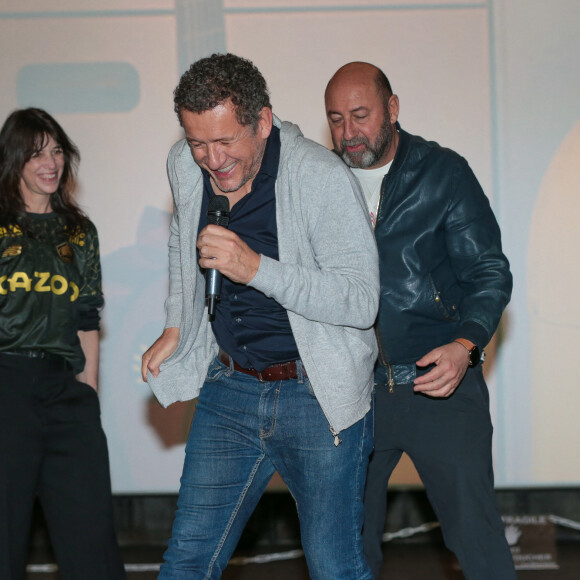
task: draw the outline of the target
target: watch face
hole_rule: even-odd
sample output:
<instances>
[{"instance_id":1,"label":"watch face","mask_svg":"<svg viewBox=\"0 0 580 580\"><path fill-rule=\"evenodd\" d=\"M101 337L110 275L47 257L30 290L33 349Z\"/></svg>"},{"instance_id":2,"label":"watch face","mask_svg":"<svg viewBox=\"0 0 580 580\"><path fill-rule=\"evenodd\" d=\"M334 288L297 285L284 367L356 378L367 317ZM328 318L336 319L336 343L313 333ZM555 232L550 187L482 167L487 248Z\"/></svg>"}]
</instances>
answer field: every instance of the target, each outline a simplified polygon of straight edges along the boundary
<instances>
[{"instance_id":1,"label":"watch face","mask_svg":"<svg viewBox=\"0 0 580 580\"><path fill-rule=\"evenodd\" d=\"M481 355L480 357L480 352L479 347L475 346L470 350L469 355L469 366L473 367L477 365L480 361Z\"/></svg>"}]
</instances>

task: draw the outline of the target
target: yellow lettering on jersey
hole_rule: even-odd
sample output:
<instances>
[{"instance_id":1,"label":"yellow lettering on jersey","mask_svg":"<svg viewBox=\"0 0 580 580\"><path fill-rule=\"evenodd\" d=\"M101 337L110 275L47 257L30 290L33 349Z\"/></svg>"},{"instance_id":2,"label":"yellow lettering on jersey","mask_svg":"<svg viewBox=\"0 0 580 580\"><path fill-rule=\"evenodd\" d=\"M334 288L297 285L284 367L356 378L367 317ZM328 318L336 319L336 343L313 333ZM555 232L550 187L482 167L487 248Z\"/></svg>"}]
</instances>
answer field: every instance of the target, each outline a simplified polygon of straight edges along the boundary
<instances>
[{"instance_id":1,"label":"yellow lettering on jersey","mask_svg":"<svg viewBox=\"0 0 580 580\"><path fill-rule=\"evenodd\" d=\"M54 294L58 295L62 295L67 291L68 287L68 282L63 276L59 275L53 275L51 279L51 289Z\"/></svg>"},{"instance_id":2,"label":"yellow lettering on jersey","mask_svg":"<svg viewBox=\"0 0 580 580\"><path fill-rule=\"evenodd\" d=\"M46 284L50 277L50 272L34 272L34 276L38 278L38 279L34 286L34 291L39 292L50 292L51 288L49 284Z\"/></svg>"},{"instance_id":3,"label":"yellow lettering on jersey","mask_svg":"<svg viewBox=\"0 0 580 580\"><path fill-rule=\"evenodd\" d=\"M12 276L8 281L10 284L10 289L13 293L17 288L22 288L29 292L31 289L31 280L25 272L15 272Z\"/></svg>"},{"instance_id":4,"label":"yellow lettering on jersey","mask_svg":"<svg viewBox=\"0 0 580 580\"><path fill-rule=\"evenodd\" d=\"M11 225L7 227L0 227L0 238L8 236L20 236L22 235L22 231L20 227L16 225Z\"/></svg>"},{"instance_id":5,"label":"yellow lettering on jersey","mask_svg":"<svg viewBox=\"0 0 580 580\"><path fill-rule=\"evenodd\" d=\"M70 286L72 290L72 295L71 293L70 301L73 302L78 298L79 294L79 289L77 285L73 282L71 280L70 285Z\"/></svg>"},{"instance_id":6,"label":"yellow lettering on jersey","mask_svg":"<svg viewBox=\"0 0 580 580\"><path fill-rule=\"evenodd\" d=\"M79 297L80 291L78 286L75 282L67 280L64 276L56 274L51 276L50 272L34 272L34 279L32 279L24 272L15 272L10 279L5 275L0 277L0 295L7 295L9 291L14 292L18 289L23 289L29 293L32 289L36 292L51 292L57 295L64 295L70 288L70 301L73 302Z\"/></svg>"}]
</instances>

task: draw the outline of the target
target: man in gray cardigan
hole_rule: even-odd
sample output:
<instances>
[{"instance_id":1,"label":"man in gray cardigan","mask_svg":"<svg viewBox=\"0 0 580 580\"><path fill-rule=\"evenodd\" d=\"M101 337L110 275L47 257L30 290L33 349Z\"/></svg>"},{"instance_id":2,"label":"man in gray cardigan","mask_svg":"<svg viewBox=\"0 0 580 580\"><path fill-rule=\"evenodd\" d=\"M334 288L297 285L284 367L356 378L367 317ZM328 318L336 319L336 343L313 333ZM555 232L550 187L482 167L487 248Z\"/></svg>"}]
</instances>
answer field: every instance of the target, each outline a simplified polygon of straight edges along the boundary
<instances>
[{"instance_id":1,"label":"man in gray cardigan","mask_svg":"<svg viewBox=\"0 0 580 580\"><path fill-rule=\"evenodd\" d=\"M219 578L236 546L245 525L275 470L279 472L295 499L300 517L302 542L312 579L369 580L371 575L363 555L360 537L363 515L362 500L368 457L372 447L371 395L377 347L372 327L377 313L379 286L376 247L360 189L350 172L335 155L304 137L297 126L274 118L265 81L252 62L230 54L200 59L183 75L174 93L175 108L186 137L171 149L167 167L175 204L170 235L170 287L166 307L166 330L143 357L143 375L163 405L199 397L188 441L175 522L159 579ZM215 269L224 276L214 320L208 320L203 269ZM208 223L207 211L216 195L227 196L231 209L228 228Z\"/></svg>"}]
</instances>

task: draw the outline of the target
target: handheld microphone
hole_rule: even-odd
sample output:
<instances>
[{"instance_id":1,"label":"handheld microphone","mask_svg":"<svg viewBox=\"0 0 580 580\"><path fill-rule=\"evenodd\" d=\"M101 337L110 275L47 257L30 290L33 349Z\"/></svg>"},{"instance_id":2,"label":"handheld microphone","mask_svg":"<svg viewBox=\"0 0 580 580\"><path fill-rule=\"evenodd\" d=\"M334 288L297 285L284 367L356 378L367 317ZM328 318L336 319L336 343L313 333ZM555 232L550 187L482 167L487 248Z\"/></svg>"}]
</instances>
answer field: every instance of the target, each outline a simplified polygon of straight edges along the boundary
<instances>
[{"instance_id":1,"label":"handheld microphone","mask_svg":"<svg viewBox=\"0 0 580 580\"><path fill-rule=\"evenodd\" d=\"M217 225L227 228L229 223L230 213L230 207L229 200L226 196L220 195L214 195L209 201L207 216L208 224ZM210 322L215 319L215 311L217 303L220 299L222 278L222 274L216 269L206 269L206 298L208 301L208 313Z\"/></svg>"}]
</instances>

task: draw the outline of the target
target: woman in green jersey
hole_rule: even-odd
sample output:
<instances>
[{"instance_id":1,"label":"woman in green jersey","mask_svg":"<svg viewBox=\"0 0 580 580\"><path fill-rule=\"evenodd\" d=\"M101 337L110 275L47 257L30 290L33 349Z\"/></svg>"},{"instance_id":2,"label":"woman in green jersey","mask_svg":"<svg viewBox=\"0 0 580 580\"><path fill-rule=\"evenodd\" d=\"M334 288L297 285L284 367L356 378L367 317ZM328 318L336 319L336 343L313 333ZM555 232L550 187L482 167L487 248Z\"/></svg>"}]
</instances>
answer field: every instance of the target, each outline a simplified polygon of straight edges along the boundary
<instances>
[{"instance_id":1,"label":"woman in green jersey","mask_svg":"<svg viewBox=\"0 0 580 580\"><path fill-rule=\"evenodd\" d=\"M101 425L97 386L99 354L99 312L103 305L98 239L94 225L79 209L72 196L80 153L54 118L43 110L32 108L13 111L0 130L0 579L9 580L24 579L32 512L36 497L40 501L63 580L100 580L126 577L114 533L107 445Z\"/></svg>"}]
</instances>

